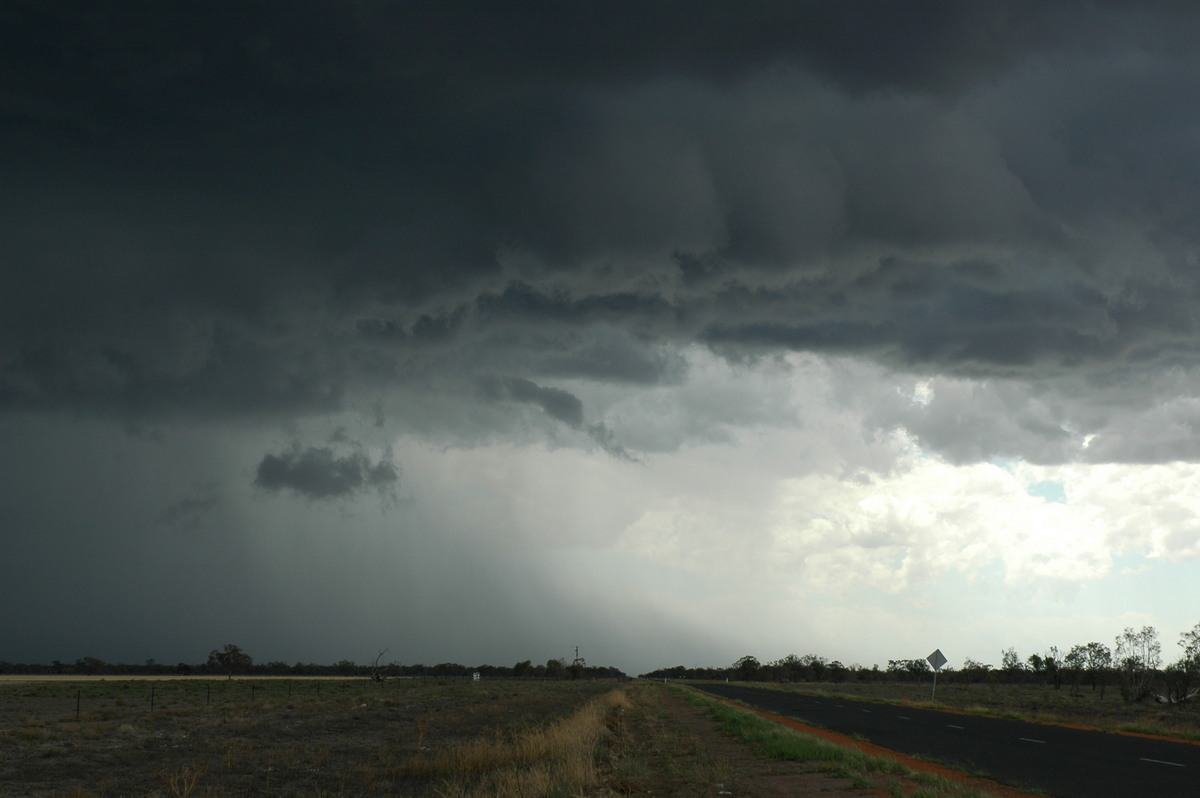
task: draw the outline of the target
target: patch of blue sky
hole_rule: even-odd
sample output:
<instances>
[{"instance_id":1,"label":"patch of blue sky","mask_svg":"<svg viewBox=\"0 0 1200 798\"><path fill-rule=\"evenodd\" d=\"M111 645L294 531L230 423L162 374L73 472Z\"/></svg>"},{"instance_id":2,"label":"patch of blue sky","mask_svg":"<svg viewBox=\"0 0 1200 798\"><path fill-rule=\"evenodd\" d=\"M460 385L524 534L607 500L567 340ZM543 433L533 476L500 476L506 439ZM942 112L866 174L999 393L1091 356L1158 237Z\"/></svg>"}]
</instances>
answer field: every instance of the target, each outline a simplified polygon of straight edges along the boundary
<instances>
[{"instance_id":1,"label":"patch of blue sky","mask_svg":"<svg viewBox=\"0 0 1200 798\"><path fill-rule=\"evenodd\" d=\"M1027 488L1027 493L1032 496L1041 498L1048 502L1067 504L1067 499L1064 486L1061 482L1048 480L1034 483Z\"/></svg>"},{"instance_id":2,"label":"patch of blue sky","mask_svg":"<svg viewBox=\"0 0 1200 798\"><path fill-rule=\"evenodd\" d=\"M1014 473L1017 465L1017 461L1003 458L996 457L989 460L989 463L1010 473Z\"/></svg>"}]
</instances>

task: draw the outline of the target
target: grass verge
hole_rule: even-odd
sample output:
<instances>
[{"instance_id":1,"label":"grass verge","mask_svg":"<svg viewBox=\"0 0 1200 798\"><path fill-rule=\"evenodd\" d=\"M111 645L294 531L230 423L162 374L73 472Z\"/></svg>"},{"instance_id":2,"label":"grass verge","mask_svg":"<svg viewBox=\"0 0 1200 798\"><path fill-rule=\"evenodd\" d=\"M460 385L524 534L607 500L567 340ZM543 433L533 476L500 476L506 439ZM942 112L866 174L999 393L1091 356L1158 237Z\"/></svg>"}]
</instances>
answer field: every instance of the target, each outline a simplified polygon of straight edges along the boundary
<instances>
[{"instance_id":1,"label":"grass verge","mask_svg":"<svg viewBox=\"0 0 1200 798\"><path fill-rule=\"evenodd\" d=\"M855 787L862 789L884 789L888 795L915 798L985 798L995 794L979 790L943 776L918 772L896 760L872 755L779 725L753 712L683 687L674 687L688 703L704 708L723 730L773 759L808 763L822 770L851 779Z\"/></svg>"},{"instance_id":2,"label":"grass verge","mask_svg":"<svg viewBox=\"0 0 1200 798\"><path fill-rule=\"evenodd\" d=\"M877 683L807 683L787 684L755 683L758 687L854 700L867 700L937 710L950 710L971 714L1032 722L1075 725L1109 731L1132 732L1200 742L1200 700L1180 705L1161 705L1151 701L1125 702L1114 688L1104 691L1061 689L1038 685L982 684L938 684L935 702L931 699L930 684L881 682Z\"/></svg>"}]
</instances>

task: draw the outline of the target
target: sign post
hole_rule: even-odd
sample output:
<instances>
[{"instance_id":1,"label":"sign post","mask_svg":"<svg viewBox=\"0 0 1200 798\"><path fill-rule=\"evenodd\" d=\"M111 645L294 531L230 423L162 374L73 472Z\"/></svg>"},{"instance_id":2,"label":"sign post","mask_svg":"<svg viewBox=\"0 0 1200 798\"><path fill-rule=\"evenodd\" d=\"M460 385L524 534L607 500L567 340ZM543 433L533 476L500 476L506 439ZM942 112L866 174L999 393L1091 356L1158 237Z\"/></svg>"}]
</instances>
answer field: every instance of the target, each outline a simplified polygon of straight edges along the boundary
<instances>
[{"instance_id":1,"label":"sign post","mask_svg":"<svg viewBox=\"0 0 1200 798\"><path fill-rule=\"evenodd\" d=\"M935 700L936 694L936 688L937 676L940 669L947 662L946 658L938 648L927 657L927 660L934 669L933 688L931 696L931 700Z\"/></svg>"}]
</instances>

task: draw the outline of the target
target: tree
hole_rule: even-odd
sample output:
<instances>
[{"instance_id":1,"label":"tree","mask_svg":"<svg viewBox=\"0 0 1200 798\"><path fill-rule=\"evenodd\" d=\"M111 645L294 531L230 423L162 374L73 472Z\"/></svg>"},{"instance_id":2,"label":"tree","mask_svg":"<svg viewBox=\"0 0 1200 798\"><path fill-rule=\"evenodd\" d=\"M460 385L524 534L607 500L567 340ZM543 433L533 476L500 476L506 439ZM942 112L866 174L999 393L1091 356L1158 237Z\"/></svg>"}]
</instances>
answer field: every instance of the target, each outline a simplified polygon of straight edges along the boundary
<instances>
[{"instance_id":1,"label":"tree","mask_svg":"<svg viewBox=\"0 0 1200 798\"><path fill-rule=\"evenodd\" d=\"M1193 628L1180 634L1179 645L1185 650L1181 663L1189 670L1200 671L1200 621Z\"/></svg>"},{"instance_id":2,"label":"tree","mask_svg":"<svg viewBox=\"0 0 1200 798\"><path fill-rule=\"evenodd\" d=\"M732 667L736 679L742 681L749 681L754 679L757 675L761 667L760 663L753 655L745 655L735 662Z\"/></svg>"},{"instance_id":3,"label":"tree","mask_svg":"<svg viewBox=\"0 0 1200 798\"><path fill-rule=\"evenodd\" d=\"M1014 647L1011 647L1002 651L1002 669L1005 673L1006 678L1010 681L1015 681L1022 670L1020 659Z\"/></svg>"},{"instance_id":4,"label":"tree","mask_svg":"<svg viewBox=\"0 0 1200 798\"><path fill-rule=\"evenodd\" d=\"M1038 682L1044 684L1045 663L1043 659L1040 655L1035 653L1030 655L1027 660L1029 668L1033 673Z\"/></svg>"},{"instance_id":5,"label":"tree","mask_svg":"<svg viewBox=\"0 0 1200 798\"><path fill-rule=\"evenodd\" d=\"M966 684L986 681L991 666L967 657L965 658L961 669L959 672L959 680Z\"/></svg>"},{"instance_id":6,"label":"tree","mask_svg":"<svg viewBox=\"0 0 1200 798\"><path fill-rule=\"evenodd\" d=\"M1181 703L1194 697L1200 692L1200 688L1195 687L1196 672L1188 668L1184 659L1165 667L1162 677L1164 687L1164 694L1157 697L1160 702L1174 703Z\"/></svg>"},{"instance_id":7,"label":"tree","mask_svg":"<svg viewBox=\"0 0 1200 798\"><path fill-rule=\"evenodd\" d=\"M772 664L776 670L779 678L784 681L793 682L801 680L803 667L798 657L794 654L790 654Z\"/></svg>"},{"instance_id":8,"label":"tree","mask_svg":"<svg viewBox=\"0 0 1200 798\"><path fill-rule=\"evenodd\" d=\"M234 674L248 671L253 663L252 658L236 645L227 643L222 650L214 650L210 653L207 664L210 669L218 672L225 673L230 680Z\"/></svg>"},{"instance_id":9,"label":"tree","mask_svg":"<svg viewBox=\"0 0 1200 798\"><path fill-rule=\"evenodd\" d=\"M373 682L382 682L386 677L386 666L381 667L378 662L383 656L390 649L386 648L378 652L378 653L371 666L371 678Z\"/></svg>"},{"instance_id":10,"label":"tree","mask_svg":"<svg viewBox=\"0 0 1200 798\"><path fill-rule=\"evenodd\" d=\"M1090 642L1084 647L1086 655L1085 666L1094 692L1099 680L1101 691L1101 699L1103 699L1109 671L1112 664L1112 655L1107 646L1097 642Z\"/></svg>"},{"instance_id":11,"label":"tree","mask_svg":"<svg viewBox=\"0 0 1200 798\"><path fill-rule=\"evenodd\" d=\"M526 678L533 674L534 668L530 660L524 660L516 663L513 667L513 676L519 678Z\"/></svg>"},{"instance_id":12,"label":"tree","mask_svg":"<svg viewBox=\"0 0 1200 798\"><path fill-rule=\"evenodd\" d=\"M1166 698L1172 703L1178 703L1189 700L1200 693L1200 687L1194 686L1200 677L1200 623L1197 623L1193 628L1180 634L1179 645L1184 651L1182 658L1177 662L1167 667L1164 676L1166 684Z\"/></svg>"},{"instance_id":13,"label":"tree","mask_svg":"<svg viewBox=\"0 0 1200 798\"><path fill-rule=\"evenodd\" d=\"M824 679L826 671L826 658L819 655L807 654L800 658L800 664L807 673L807 680L816 682Z\"/></svg>"},{"instance_id":14,"label":"tree","mask_svg":"<svg viewBox=\"0 0 1200 798\"><path fill-rule=\"evenodd\" d=\"M91 675L103 673L108 667L107 663L100 659L89 656L76 661L75 666L77 673Z\"/></svg>"},{"instance_id":15,"label":"tree","mask_svg":"<svg viewBox=\"0 0 1200 798\"><path fill-rule=\"evenodd\" d=\"M1087 657L1086 647L1082 645L1074 645L1064 658L1063 663L1071 679L1072 688L1070 693L1074 696L1078 696L1080 679L1086 667Z\"/></svg>"},{"instance_id":16,"label":"tree","mask_svg":"<svg viewBox=\"0 0 1200 798\"><path fill-rule=\"evenodd\" d=\"M545 668L545 677L556 679L562 678L566 669L566 665L563 659L551 659L547 661Z\"/></svg>"},{"instance_id":17,"label":"tree","mask_svg":"<svg viewBox=\"0 0 1200 798\"><path fill-rule=\"evenodd\" d=\"M903 681L919 681L932 670L927 660L923 659L903 659L899 660L889 660L887 670L889 676L895 676Z\"/></svg>"},{"instance_id":18,"label":"tree","mask_svg":"<svg viewBox=\"0 0 1200 798\"><path fill-rule=\"evenodd\" d=\"M1158 640L1158 632L1153 626L1143 626L1140 631L1135 631L1132 627L1128 627L1116 638L1115 653L1116 666L1121 677L1121 687L1123 696L1128 700L1139 700L1149 695L1153 679L1161 663L1161 646Z\"/></svg>"},{"instance_id":19,"label":"tree","mask_svg":"<svg viewBox=\"0 0 1200 798\"><path fill-rule=\"evenodd\" d=\"M1043 662L1046 675L1053 685L1056 690L1060 689L1062 680L1060 655L1057 646L1051 646L1046 652L1043 658Z\"/></svg>"}]
</instances>

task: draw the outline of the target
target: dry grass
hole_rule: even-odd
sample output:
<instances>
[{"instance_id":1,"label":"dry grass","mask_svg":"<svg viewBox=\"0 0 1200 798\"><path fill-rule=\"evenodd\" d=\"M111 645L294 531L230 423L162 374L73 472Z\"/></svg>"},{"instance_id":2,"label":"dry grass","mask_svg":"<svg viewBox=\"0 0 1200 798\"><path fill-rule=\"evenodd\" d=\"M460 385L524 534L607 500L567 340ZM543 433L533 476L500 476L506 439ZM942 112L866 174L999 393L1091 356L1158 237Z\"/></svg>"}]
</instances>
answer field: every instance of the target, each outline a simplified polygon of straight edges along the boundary
<instances>
[{"instance_id":1,"label":"dry grass","mask_svg":"<svg viewBox=\"0 0 1200 798\"><path fill-rule=\"evenodd\" d=\"M154 710L150 709L150 685L134 681L40 682L0 682L0 795L55 798L73 795L101 798L157 797L228 798L258 795L355 796L394 794L418 797L435 795L444 788L445 776L413 776L407 768L414 759L436 759L477 738L522 742L523 757L536 757L535 735L523 735L526 729L557 729L592 699L614 688L612 682L574 682L435 680L374 683L356 680L289 682L194 680L156 681ZM539 765L530 764L526 780L536 779ZM558 764L553 778L560 778L567 765Z\"/></svg>"},{"instance_id":2,"label":"dry grass","mask_svg":"<svg viewBox=\"0 0 1200 798\"><path fill-rule=\"evenodd\" d=\"M446 782L437 794L446 798L528 798L566 792L573 794L598 783L597 752L609 731L610 719L621 714L630 705L624 690L615 690L592 701L571 716L539 728L524 729L507 737L475 738L430 756L419 754L402 770L409 776L444 778Z\"/></svg>"},{"instance_id":3,"label":"dry grass","mask_svg":"<svg viewBox=\"0 0 1200 798\"><path fill-rule=\"evenodd\" d=\"M191 798L199 782L207 771L203 766L185 766L180 767L171 773L161 773L160 777L171 798Z\"/></svg>"}]
</instances>

